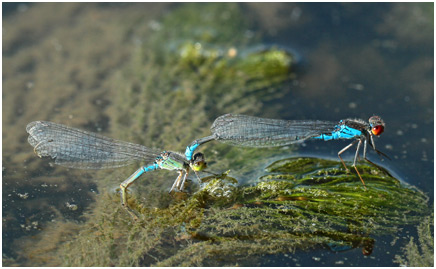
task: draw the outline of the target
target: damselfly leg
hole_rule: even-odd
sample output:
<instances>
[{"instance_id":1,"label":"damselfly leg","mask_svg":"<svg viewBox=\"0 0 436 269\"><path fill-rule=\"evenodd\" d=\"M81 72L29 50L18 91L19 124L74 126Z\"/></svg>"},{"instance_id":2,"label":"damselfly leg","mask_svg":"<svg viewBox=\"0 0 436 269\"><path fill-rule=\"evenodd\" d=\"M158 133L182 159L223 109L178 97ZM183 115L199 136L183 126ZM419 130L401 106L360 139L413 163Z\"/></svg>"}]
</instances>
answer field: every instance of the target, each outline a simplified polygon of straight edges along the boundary
<instances>
[{"instance_id":1,"label":"damselfly leg","mask_svg":"<svg viewBox=\"0 0 436 269\"><path fill-rule=\"evenodd\" d=\"M179 175L175 181L174 182L169 192L170 194L174 189L174 188L178 187L180 183L181 178L183 174L183 171L178 171Z\"/></svg>"},{"instance_id":2,"label":"damselfly leg","mask_svg":"<svg viewBox=\"0 0 436 269\"><path fill-rule=\"evenodd\" d=\"M343 153L351 147L358 141L356 140L354 141L350 144L348 145L344 148L338 152L338 157L339 157L341 161L344 166L345 169L348 174L349 170L345 164L344 160L342 159L341 154Z\"/></svg>"},{"instance_id":3,"label":"damselfly leg","mask_svg":"<svg viewBox=\"0 0 436 269\"><path fill-rule=\"evenodd\" d=\"M354 159L353 165L352 165L357 173L366 191L366 186L364 181L359 172L356 166L357 159L359 155L359 150L362 143L362 141L361 139L353 141L351 144L348 145L340 151L338 152L338 156L340 159L345 168L347 173L349 172L349 170L346 165L344 161L341 156L344 152L350 148L356 143L358 142L358 143ZM367 160L366 157L366 141L365 139L364 148L364 159Z\"/></svg>"}]
</instances>

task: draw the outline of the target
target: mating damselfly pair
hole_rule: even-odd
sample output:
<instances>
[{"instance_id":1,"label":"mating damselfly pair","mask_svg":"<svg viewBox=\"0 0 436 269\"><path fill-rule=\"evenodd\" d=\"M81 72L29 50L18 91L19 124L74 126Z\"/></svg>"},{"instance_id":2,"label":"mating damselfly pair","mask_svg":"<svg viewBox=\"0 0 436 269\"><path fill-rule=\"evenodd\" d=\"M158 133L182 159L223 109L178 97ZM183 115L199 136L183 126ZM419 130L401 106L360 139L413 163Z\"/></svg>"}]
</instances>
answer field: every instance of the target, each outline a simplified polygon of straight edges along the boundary
<instances>
[{"instance_id":1,"label":"mating damselfly pair","mask_svg":"<svg viewBox=\"0 0 436 269\"><path fill-rule=\"evenodd\" d=\"M192 169L195 173L203 171L207 166L202 153L193 153L202 144L215 140L237 146L248 147L274 147L287 145L311 139L329 141L327 140L353 139L353 142L337 153L347 172L349 171L342 158L341 154L357 143L357 148L354 159L353 165L366 190L365 183L356 167L357 160L360 148L363 143L363 158L372 164L366 157L368 145L380 155L388 157L376 149L373 137L383 133L385 124L379 116L372 116L368 122L358 119L347 119L337 122L313 120L289 120L269 119L237 114L226 114L217 118L211 126L212 135L194 141L185 149L185 156L179 153L150 148L136 144L113 139L94 133L51 122L37 121L28 124L26 129L29 134L28 141L34 148L35 153L40 157L51 157L59 165L71 168L88 169L117 168L139 161L147 163L120 184L121 192L121 203L135 219L135 214L129 207L127 201L127 188L143 173L161 169L178 171L179 175L172 186L170 192L174 190L183 191L186 179Z\"/></svg>"}]
</instances>

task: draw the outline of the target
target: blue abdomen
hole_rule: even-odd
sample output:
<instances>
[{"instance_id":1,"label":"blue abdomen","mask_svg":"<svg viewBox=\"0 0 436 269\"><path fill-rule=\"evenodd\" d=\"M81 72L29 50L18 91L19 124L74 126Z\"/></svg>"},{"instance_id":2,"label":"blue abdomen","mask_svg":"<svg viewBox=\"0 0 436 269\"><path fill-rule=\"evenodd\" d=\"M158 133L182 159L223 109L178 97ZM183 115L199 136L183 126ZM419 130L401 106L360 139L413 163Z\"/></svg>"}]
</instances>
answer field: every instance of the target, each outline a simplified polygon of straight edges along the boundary
<instances>
[{"instance_id":1,"label":"blue abdomen","mask_svg":"<svg viewBox=\"0 0 436 269\"><path fill-rule=\"evenodd\" d=\"M323 134L313 138L316 139L320 139L325 141L329 140L346 139L351 139L357 137L359 137L362 133L360 130L352 128L348 126L344 125L340 125L338 129L330 134Z\"/></svg>"}]
</instances>

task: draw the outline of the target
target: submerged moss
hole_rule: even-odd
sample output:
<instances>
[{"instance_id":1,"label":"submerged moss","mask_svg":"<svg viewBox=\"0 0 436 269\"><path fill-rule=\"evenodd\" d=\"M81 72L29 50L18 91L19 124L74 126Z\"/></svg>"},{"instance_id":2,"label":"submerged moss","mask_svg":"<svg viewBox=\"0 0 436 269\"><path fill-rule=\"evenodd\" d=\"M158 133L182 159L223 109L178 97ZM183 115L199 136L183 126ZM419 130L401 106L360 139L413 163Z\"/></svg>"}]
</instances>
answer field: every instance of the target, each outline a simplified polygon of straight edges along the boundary
<instances>
[{"instance_id":1,"label":"submerged moss","mask_svg":"<svg viewBox=\"0 0 436 269\"><path fill-rule=\"evenodd\" d=\"M385 171L378 168L363 169L367 187L366 192L356 175L340 173L329 175L331 170L336 171L342 163L309 158L280 160L282 171L252 186L235 186L235 181L225 173L217 177L209 177L203 188L196 192L174 200L166 208L146 208L136 204L136 209L141 212L141 220L135 223L119 206L118 196L105 195L97 202L97 206L76 239L63 246L61 252L66 266L195 266L228 265L253 265L259 255L285 253L312 248L328 248L334 251L360 247L364 255L369 255L375 243L374 236L391 234L403 226L420 223L430 212L427 206L428 198L421 192L393 178ZM298 174L284 170L295 171L304 162L319 164ZM214 195L217 186L227 189L228 195ZM293 173L292 180L282 176L287 173ZM377 175L367 173L376 169ZM279 168L277 162L270 167Z\"/></svg>"},{"instance_id":2,"label":"submerged moss","mask_svg":"<svg viewBox=\"0 0 436 269\"><path fill-rule=\"evenodd\" d=\"M417 229L418 233L418 245L415 241L413 237L411 237L409 242L403 249L403 256L396 255L395 262L400 264L400 266L415 267L434 267L434 234L432 233L434 226L433 221L434 217L433 215L430 217L426 217L419 225Z\"/></svg>"},{"instance_id":3,"label":"submerged moss","mask_svg":"<svg viewBox=\"0 0 436 269\"><path fill-rule=\"evenodd\" d=\"M132 141L151 147L183 151L193 140L210 134L209 126L216 117L228 112L255 114L259 112L264 101L276 98L284 94L281 90L285 82L293 79L294 56L290 51L274 46L267 47L261 46L258 38L247 34L252 24L244 17L238 4L188 4L176 8L161 20L154 34L142 37L145 41L132 52L132 60L128 68L121 71L113 82L115 87L120 89L111 99L114 105L108 110L111 120L111 127L114 132L113 136L123 140ZM278 151L273 149L262 151L246 150L242 151L220 143L211 143L201 148L212 167L223 170L244 168L251 169L258 165L253 162L247 163L246 159L264 158ZM140 189L142 193L150 192L150 187L157 190L172 183L168 173L156 173L145 189ZM183 25L181 32L176 33L175 29L179 29ZM211 165L215 163L219 163L219 167Z\"/></svg>"},{"instance_id":4,"label":"submerged moss","mask_svg":"<svg viewBox=\"0 0 436 269\"><path fill-rule=\"evenodd\" d=\"M253 176L251 185L239 185L226 174L209 178L201 190L169 196L165 189L174 179L169 172L161 171L134 185L141 196L132 195L128 202L140 215L140 221L134 222L121 206L118 194L102 194L86 216L87 222L74 227L59 249L49 248L46 253L38 252L28 260L58 259L50 265L61 264L67 266L165 266L254 265L261 255L284 253L316 247L325 247L336 251L349 248L361 248L365 254L370 254L374 241L373 235L390 234L401 225L417 224L428 213L427 198L423 193L400 182L381 169L368 166L358 166L369 188L366 192L356 176L344 174L339 162L305 158L282 160L270 166L260 180ZM113 137L154 147L183 150L194 139L210 134L209 127L215 117L227 112L255 114L261 110L262 102L280 96L282 84L293 77L294 56L288 51L275 47L253 51L247 48L247 43L256 43L259 39L250 35L250 23L245 20L237 4L189 4L175 9L164 18L153 35L143 37L145 41L133 51L128 66L106 80L107 84L118 90L110 96L111 104L105 111L110 120ZM259 159L267 157L280 149L255 150L231 148L225 144L212 143L214 151L208 145L203 147L211 167L239 170L259 170ZM113 179L129 174L119 169ZM56 230L66 226L61 225L47 229ZM103 186L108 184L103 182L107 175L98 182Z\"/></svg>"},{"instance_id":5,"label":"submerged moss","mask_svg":"<svg viewBox=\"0 0 436 269\"><path fill-rule=\"evenodd\" d=\"M162 27L161 32L157 40L173 41L176 40L192 40L196 42L203 42L217 44L225 44L234 43L243 44L248 42L253 38L249 32L252 25L250 21L242 14L240 5L236 3L214 3L210 4L200 3L192 3L179 6L162 19Z\"/></svg>"},{"instance_id":6,"label":"submerged moss","mask_svg":"<svg viewBox=\"0 0 436 269\"><path fill-rule=\"evenodd\" d=\"M173 148L183 148L193 140L208 133L210 124L217 116L230 111L236 113L254 113L259 111L263 102L280 96L283 83L295 77L293 70L295 63L294 56L290 51L273 46L268 47L260 46L259 39L250 35L243 35L250 29L250 23L243 15L238 4L200 4L184 5L165 16L159 24L159 28L152 36L142 37L145 41L132 52L132 62L129 68L122 71L114 81L120 90L113 99L114 105L111 116L115 119L113 129L117 132L122 132L117 137L129 135L149 146L158 146L167 145Z\"/></svg>"}]
</instances>

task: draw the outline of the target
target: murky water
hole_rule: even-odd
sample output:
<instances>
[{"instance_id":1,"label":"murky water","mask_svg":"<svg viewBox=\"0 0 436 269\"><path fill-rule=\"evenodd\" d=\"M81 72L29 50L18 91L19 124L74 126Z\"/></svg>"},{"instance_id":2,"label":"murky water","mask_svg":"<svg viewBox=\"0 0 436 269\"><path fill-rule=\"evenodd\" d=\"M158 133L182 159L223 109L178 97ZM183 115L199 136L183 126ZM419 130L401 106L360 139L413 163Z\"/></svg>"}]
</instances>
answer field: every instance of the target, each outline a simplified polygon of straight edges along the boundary
<instances>
[{"instance_id":1,"label":"murky water","mask_svg":"<svg viewBox=\"0 0 436 269\"><path fill-rule=\"evenodd\" d=\"M12 265L29 265L30 247L34 239L56 249L40 237L61 237L61 234L46 234L48 223L69 220L75 222L84 220L83 214L104 189L113 190L134 168L126 168L114 171L79 171L50 165L48 160L39 160L26 140L25 126L33 120L48 120L103 133L112 137L155 147L171 147L180 151L193 139L206 134L214 117L230 111L284 119L307 119L338 120L351 117L366 119L375 114L381 116L386 123L385 133L375 141L377 147L391 157L391 161L382 161L372 152L368 157L389 170L398 178L424 191L430 198L431 208L434 200L434 154L433 3L333 4L273 4L240 4L244 19L231 21L241 29L226 36L225 42L210 44L215 47L236 45L249 47L250 43L280 46L298 54L299 63L295 68L293 79L270 89L271 94L259 84L246 84L254 89L238 96L237 85L228 93L224 91L207 92L209 99L201 99L196 82L180 77L181 84L168 85L163 81L146 80L157 77L156 73L169 71L168 78L177 77L181 72L168 69L144 71L141 46L149 42L162 26L162 20L171 21L172 13L184 4L3 4L3 166L2 200L3 204L3 262ZM267 255L253 265L354 266L394 266L393 260L415 229L410 229L397 235L397 243L390 237L378 237L371 256L363 256L360 249L337 252L321 249L276 255ZM308 142L299 147L299 154L333 159L346 142ZM202 33L201 26L182 29L165 40L170 44L183 42L185 32ZM165 173L150 183L155 190L171 183L173 174ZM210 164L215 169L236 169L225 162L212 158ZM233 7L219 17L224 20L234 14ZM154 85L156 91L140 94L141 89ZM171 88L176 93L164 99L165 88ZM199 69L192 77L208 78ZM39 265L51 265L50 261L38 260ZM211 37L202 37L214 41L218 40L211 31ZM227 81L224 73L220 78L224 86ZM207 147L212 155L214 145ZM213 84L206 79L203 84Z\"/></svg>"}]
</instances>

